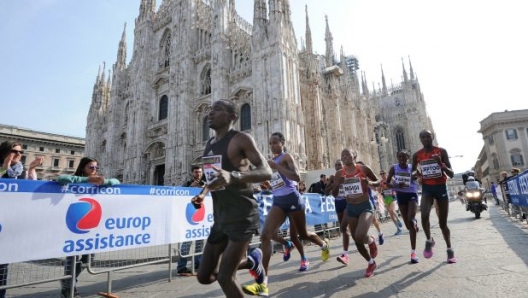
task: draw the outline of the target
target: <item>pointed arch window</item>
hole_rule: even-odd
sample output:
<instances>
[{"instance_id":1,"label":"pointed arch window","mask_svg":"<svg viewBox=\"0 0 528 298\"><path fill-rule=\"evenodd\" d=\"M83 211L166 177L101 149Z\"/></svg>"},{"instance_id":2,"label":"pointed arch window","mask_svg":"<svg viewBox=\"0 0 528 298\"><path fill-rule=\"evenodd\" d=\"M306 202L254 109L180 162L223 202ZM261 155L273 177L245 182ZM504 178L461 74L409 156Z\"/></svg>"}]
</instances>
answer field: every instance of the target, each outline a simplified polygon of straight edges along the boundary
<instances>
[{"instance_id":1,"label":"pointed arch window","mask_svg":"<svg viewBox=\"0 0 528 298\"><path fill-rule=\"evenodd\" d=\"M128 118L129 110L130 102L127 102L127 103L125 107L124 116L124 124L127 125L128 123Z\"/></svg>"},{"instance_id":2,"label":"pointed arch window","mask_svg":"<svg viewBox=\"0 0 528 298\"><path fill-rule=\"evenodd\" d=\"M397 148L398 151L406 149L406 148L404 132L401 128L397 130L395 135Z\"/></svg>"},{"instance_id":3,"label":"pointed arch window","mask_svg":"<svg viewBox=\"0 0 528 298\"><path fill-rule=\"evenodd\" d=\"M209 137L209 134L210 130L209 125L207 121L208 120L208 116L206 116L203 118L202 125L202 141L204 142L208 141Z\"/></svg>"},{"instance_id":4,"label":"pointed arch window","mask_svg":"<svg viewBox=\"0 0 528 298\"><path fill-rule=\"evenodd\" d=\"M240 115L240 127L241 131L251 130L251 109L249 104L247 103L242 105Z\"/></svg>"},{"instance_id":5,"label":"pointed arch window","mask_svg":"<svg viewBox=\"0 0 528 298\"><path fill-rule=\"evenodd\" d=\"M203 69L200 76L200 94L203 95L207 95L211 93L211 68L209 64L207 64Z\"/></svg>"},{"instance_id":6,"label":"pointed arch window","mask_svg":"<svg viewBox=\"0 0 528 298\"><path fill-rule=\"evenodd\" d=\"M159 115L158 120L160 121L167 118L168 116L168 97L165 95L163 95L160 100L159 105Z\"/></svg>"},{"instance_id":7,"label":"pointed arch window","mask_svg":"<svg viewBox=\"0 0 528 298\"><path fill-rule=\"evenodd\" d=\"M171 46L171 35L172 34L168 33L165 38L163 45L162 54L163 52L163 67L165 67L165 68L170 66Z\"/></svg>"}]
</instances>

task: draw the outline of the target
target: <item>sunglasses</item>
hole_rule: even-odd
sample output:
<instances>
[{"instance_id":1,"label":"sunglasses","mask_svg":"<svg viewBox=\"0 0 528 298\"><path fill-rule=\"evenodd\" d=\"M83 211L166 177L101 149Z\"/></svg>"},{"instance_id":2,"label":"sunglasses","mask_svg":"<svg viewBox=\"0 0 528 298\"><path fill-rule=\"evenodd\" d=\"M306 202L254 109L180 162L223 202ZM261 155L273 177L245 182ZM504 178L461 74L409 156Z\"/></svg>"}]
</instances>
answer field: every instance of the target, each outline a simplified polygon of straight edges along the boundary
<instances>
[{"instance_id":1,"label":"sunglasses","mask_svg":"<svg viewBox=\"0 0 528 298\"><path fill-rule=\"evenodd\" d=\"M99 166L90 165L88 168L92 170L94 170L95 168L95 170L99 169Z\"/></svg>"},{"instance_id":2,"label":"sunglasses","mask_svg":"<svg viewBox=\"0 0 528 298\"><path fill-rule=\"evenodd\" d=\"M12 149L11 152L11 153L16 154L21 154L21 155L25 152L21 150L19 150L21 151Z\"/></svg>"},{"instance_id":3,"label":"sunglasses","mask_svg":"<svg viewBox=\"0 0 528 298\"><path fill-rule=\"evenodd\" d=\"M380 175L385 175L386 173L385 172L381 172Z\"/></svg>"}]
</instances>

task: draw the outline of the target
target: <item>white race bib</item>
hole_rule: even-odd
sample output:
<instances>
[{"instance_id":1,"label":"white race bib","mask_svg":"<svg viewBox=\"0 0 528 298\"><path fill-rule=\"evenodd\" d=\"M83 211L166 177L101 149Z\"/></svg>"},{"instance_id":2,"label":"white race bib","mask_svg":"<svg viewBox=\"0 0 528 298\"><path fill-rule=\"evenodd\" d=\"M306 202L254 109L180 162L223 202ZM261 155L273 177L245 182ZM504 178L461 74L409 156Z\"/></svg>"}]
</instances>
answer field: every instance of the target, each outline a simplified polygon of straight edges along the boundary
<instances>
[{"instance_id":1,"label":"white race bib","mask_svg":"<svg viewBox=\"0 0 528 298\"><path fill-rule=\"evenodd\" d=\"M285 183L278 171L274 171L272 174L272 177L270 183L273 190L275 190L285 185Z\"/></svg>"},{"instance_id":2,"label":"white race bib","mask_svg":"<svg viewBox=\"0 0 528 298\"><path fill-rule=\"evenodd\" d=\"M402 187L409 187L411 182L411 177L410 173L406 172L396 172L394 178L395 181L398 186L401 182L402 183L405 185Z\"/></svg>"},{"instance_id":3,"label":"white race bib","mask_svg":"<svg viewBox=\"0 0 528 298\"><path fill-rule=\"evenodd\" d=\"M212 183L213 181L217 179L217 177L215 176L217 172L213 169L213 165L214 166L221 169L222 165L222 155L212 155L208 156L203 156L202 158L202 162L203 172L205 176L207 184L208 185ZM214 190L222 190L226 188L222 187L220 188Z\"/></svg>"},{"instance_id":4,"label":"white race bib","mask_svg":"<svg viewBox=\"0 0 528 298\"><path fill-rule=\"evenodd\" d=\"M345 178L343 185L345 196L358 197L359 197L364 194L363 193L361 182L360 178L356 177L352 177L354 178Z\"/></svg>"},{"instance_id":5,"label":"white race bib","mask_svg":"<svg viewBox=\"0 0 528 298\"><path fill-rule=\"evenodd\" d=\"M435 160L431 159L427 160L425 160L420 163L422 172L422 178L425 179L430 179L439 178L443 175L441 167Z\"/></svg>"},{"instance_id":6,"label":"white race bib","mask_svg":"<svg viewBox=\"0 0 528 298\"><path fill-rule=\"evenodd\" d=\"M338 196L340 198L344 198L345 196L345 192L343 188L343 185L340 185Z\"/></svg>"}]
</instances>

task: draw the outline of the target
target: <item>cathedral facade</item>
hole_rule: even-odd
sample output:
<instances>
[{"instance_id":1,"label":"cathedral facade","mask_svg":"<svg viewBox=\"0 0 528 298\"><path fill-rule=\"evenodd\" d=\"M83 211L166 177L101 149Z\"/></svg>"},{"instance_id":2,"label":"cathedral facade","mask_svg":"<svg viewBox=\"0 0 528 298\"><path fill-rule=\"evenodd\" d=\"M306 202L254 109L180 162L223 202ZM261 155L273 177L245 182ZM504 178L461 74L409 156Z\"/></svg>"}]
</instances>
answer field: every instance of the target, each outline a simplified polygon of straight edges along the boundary
<instances>
[{"instance_id":1,"label":"cathedral facade","mask_svg":"<svg viewBox=\"0 0 528 298\"><path fill-rule=\"evenodd\" d=\"M164 0L156 12L156 0L141 0L139 14L135 21L133 55L127 65L126 26L118 47L117 59L107 77L105 68L97 75L87 121L86 140L86 154L98 158L104 169L104 175L118 178L125 183L171 185L180 185L188 176L192 164L199 164L206 143L213 133L208 127L206 119L213 100L230 99L237 106L239 118L234 128L252 135L262 153L268 157L268 140L271 133L279 131L285 135L287 150L296 160L301 172L330 168L340 156L342 148L356 150L359 158L377 171L393 163L398 148L415 149L419 130L432 127L426 112L422 93L412 70L398 87L387 88L382 76L383 86L369 92L365 76L359 73L358 60L340 50L339 61L334 53L331 30L326 19L326 54L314 54L307 8L305 37L299 50L290 16L289 0L254 0L254 14L252 25L237 14L233 0Z\"/></svg>"}]
</instances>

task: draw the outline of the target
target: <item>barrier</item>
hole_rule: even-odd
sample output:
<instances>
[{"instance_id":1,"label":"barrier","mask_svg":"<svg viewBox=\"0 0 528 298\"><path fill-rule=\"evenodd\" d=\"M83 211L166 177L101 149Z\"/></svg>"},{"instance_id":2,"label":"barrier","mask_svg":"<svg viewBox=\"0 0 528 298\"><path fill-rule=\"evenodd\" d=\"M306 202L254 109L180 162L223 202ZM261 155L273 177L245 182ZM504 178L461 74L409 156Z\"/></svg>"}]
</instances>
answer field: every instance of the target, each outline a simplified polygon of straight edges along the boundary
<instances>
[{"instance_id":1,"label":"barrier","mask_svg":"<svg viewBox=\"0 0 528 298\"><path fill-rule=\"evenodd\" d=\"M203 210L196 210L190 202L190 198L200 192L199 188L123 185L112 187L100 187L80 184L61 186L54 182L0 179L0 210L17 210L17 212L1 212L0 219L0 264L9 264L7 277L0 289L6 289L69 279L74 285L75 265L67 274L64 266L66 257L81 255L90 255L83 267L91 274L108 274L108 293L111 293L113 272L140 266L168 263L168 281L172 280L172 265L176 252L182 257L195 257L202 253L202 247L195 242L206 238L212 221L212 201L210 196L206 197ZM339 234L334 198L313 194L302 194L306 207L307 226L317 227L315 232L329 238ZM263 222L272 204L272 195L255 194ZM279 230L284 238L289 238L289 223L285 222ZM189 253L182 253L181 244L191 241ZM256 234L250 245L254 248L260 244L260 236Z\"/></svg>"},{"instance_id":2,"label":"barrier","mask_svg":"<svg viewBox=\"0 0 528 298\"><path fill-rule=\"evenodd\" d=\"M526 220L526 216L528 213L528 170L526 170L521 173L517 175L508 178L505 183L507 183L509 195L504 194L504 188L501 184L500 190L502 190L497 192L497 196L503 208L507 211L508 215L515 218L519 217L520 221Z\"/></svg>"}]
</instances>

